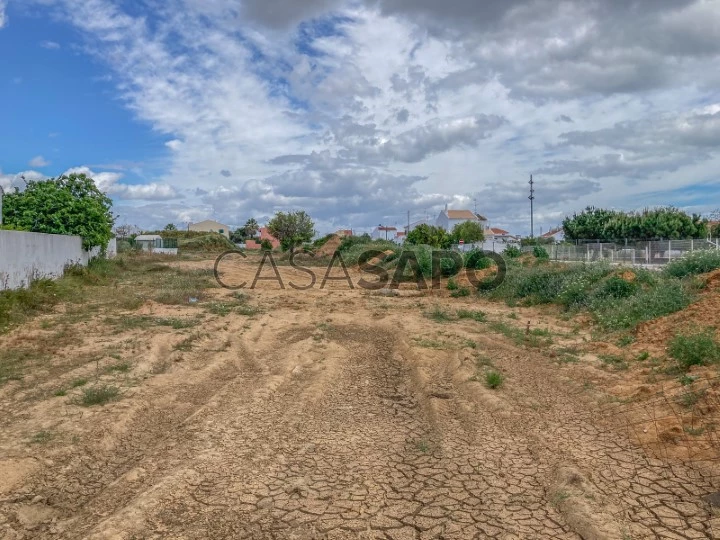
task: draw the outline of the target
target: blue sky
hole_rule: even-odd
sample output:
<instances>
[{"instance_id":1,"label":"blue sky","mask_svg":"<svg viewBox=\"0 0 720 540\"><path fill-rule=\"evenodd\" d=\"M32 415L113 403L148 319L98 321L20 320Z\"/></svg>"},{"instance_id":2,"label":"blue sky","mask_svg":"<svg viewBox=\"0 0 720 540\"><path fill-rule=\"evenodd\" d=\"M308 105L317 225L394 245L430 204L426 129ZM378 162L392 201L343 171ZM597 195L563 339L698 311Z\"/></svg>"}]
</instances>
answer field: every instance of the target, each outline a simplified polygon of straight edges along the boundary
<instances>
[{"instance_id":1,"label":"blue sky","mask_svg":"<svg viewBox=\"0 0 720 540\"><path fill-rule=\"evenodd\" d=\"M720 144L720 77L712 68L720 59L720 1L680 0L672 4L638 0L630 13L622 2L600 6L584 0L547 4L540 0L414 2L409 0L140 0L0 0L0 98L3 128L0 132L0 186L21 186L20 175L36 179L72 171L89 173L113 199L121 222L148 228L214 217L235 227L252 216L262 222L278 210L305 209L316 218L319 231L404 223L409 210L414 220L437 213L442 207L479 209L493 224L518 233L528 233L527 178L533 172L537 183L536 224L546 230L588 204L630 209L670 204L703 214L720 206L716 186Z\"/></svg>"}]
</instances>

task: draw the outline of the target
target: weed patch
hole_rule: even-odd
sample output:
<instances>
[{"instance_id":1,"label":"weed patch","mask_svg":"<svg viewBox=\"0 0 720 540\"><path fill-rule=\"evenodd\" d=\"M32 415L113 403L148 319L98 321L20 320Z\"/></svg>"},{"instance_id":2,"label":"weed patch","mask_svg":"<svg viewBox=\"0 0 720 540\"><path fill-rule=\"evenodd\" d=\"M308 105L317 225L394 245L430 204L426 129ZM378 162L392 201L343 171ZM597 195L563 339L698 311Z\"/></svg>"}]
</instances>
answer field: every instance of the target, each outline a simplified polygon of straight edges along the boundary
<instances>
[{"instance_id":1,"label":"weed patch","mask_svg":"<svg viewBox=\"0 0 720 540\"><path fill-rule=\"evenodd\" d=\"M485 384L488 388L492 389L496 389L503 385L504 379L503 375L497 371L492 371L486 372L485 377Z\"/></svg>"},{"instance_id":2,"label":"weed patch","mask_svg":"<svg viewBox=\"0 0 720 540\"><path fill-rule=\"evenodd\" d=\"M119 390L117 387L104 385L105 386L95 386L84 390L77 403L83 406L103 405L118 398L119 394Z\"/></svg>"},{"instance_id":3,"label":"weed patch","mask_svg":"<svg viewBox=\"0 0 720 540\"><path fill-rule=\"evenodd\" d=\"M678 334L670 341L668 351L670 356L677 361L680 367L686 370L695 365L705 365L720 361L720 346L714 337L714 329L709 328L689 334Z\"/></svg>"}]
</instances>

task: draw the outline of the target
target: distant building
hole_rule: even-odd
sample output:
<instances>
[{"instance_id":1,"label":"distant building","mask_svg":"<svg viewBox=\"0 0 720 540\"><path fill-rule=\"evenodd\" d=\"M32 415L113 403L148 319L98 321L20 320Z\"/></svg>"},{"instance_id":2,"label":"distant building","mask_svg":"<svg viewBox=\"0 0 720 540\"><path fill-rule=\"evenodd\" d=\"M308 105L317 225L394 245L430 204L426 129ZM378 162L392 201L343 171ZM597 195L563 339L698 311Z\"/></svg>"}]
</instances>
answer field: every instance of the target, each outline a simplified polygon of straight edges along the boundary
<instances>
[{"instance_id":1,"label":"distant building","mask_svg":"<svg viewBox=\"0 0 720 540\"><path fill-rule=\"evenodd\" d=\"M451 232L456 225L467 222L474 222L484 228L487 223L487 219L469 210L449 210L446 204L445 209L437 217L435 225L443 229L448 232Z\"/></svg>"},{"instance_id":2,"label":"distant building","mask_svg":"<svg viewBox=\"0 0 720 540\"><path fill-rule=\"evenodd\" d=\"M346 237L353 236L353 231L350 229L342 229L335 232L335 235L341 237Z\"/></svg>"},{"instance_id":3,"label":"distant building","mask_svg":"<svg viewBox=\"0 0 720 540\"><path fill-rule=\"evenodd\" d=\"M372 231L371 237L376 240L390 240L394 241L397 233L397 227L379 226Z\"/></svg>"},{"instance_id":4,"label":"distant building","mask_svg":"<svg viewBox=\"0 0 720 540\"><path fill-rule=\"evenodd\" d=\"M245 248L249 250L257 250L261 249L261 244L263 240L268 240L271 244L273 249L276 249L280 247L280 241L275 237L268 231L267 227L263 227L259 229L259 238L251 240L251 239L246 240L245 244Z\"/></svg>"},{"instance_id":5,"label":"distant building","mask_svg":"<svg viewBox=\"0 0 720 540\"><path fill-rule=\"evenodd\" d=\"M402 244L406 241L407 233L403 231L398 231L395 236L394 240L393 241L398 244Z\"/></svg>"},{"instance_id":6,"label":"distant building","mask_svg":"<svg viewBox=\"0 0 720 540\"><path fill-rule=\"evenodd\" d=\"M565 238L564 230L561 226L556 228L552 229L546 233L541 235L541 239L551 240L555 242L563 242Z\"/></svg>"},{"instance_id":7,"label":"distant building","mask_svg":"<svg viewBox=\"0 0 720 540\"><path fill-rule=\"evenodd\" d=\"M484 232L485 240L492 242L501 242L510 243L517 242L518 238L507 231L503 229L495 227L487 227Z\"/></svg>"},{"instance_id":8,"label":"distant building","mask_svg":"<svg viewBox=\"0 0 720 540\"><path fill-rule=\"evenodd\" d=\"M189 230L192 231L206 232L210 233L212 232L221 234L229 238L230 234L229 226L226 225L213 220L205 220L198 223L192 224L189 226Z\"/></svg>"},{"instance_id":9,"label":"distant building","mask_svg":"<svg viewBox=\"0 0 720 540\"><path fill-rule=\"evenodd\" d=\"M160 235L137 235L134 240L137 247L143 251L153 252L154 253L176 255L178 250L174 240L172 245L175 247L167 247L166 242Z\"/></svg>"}]
</instances>

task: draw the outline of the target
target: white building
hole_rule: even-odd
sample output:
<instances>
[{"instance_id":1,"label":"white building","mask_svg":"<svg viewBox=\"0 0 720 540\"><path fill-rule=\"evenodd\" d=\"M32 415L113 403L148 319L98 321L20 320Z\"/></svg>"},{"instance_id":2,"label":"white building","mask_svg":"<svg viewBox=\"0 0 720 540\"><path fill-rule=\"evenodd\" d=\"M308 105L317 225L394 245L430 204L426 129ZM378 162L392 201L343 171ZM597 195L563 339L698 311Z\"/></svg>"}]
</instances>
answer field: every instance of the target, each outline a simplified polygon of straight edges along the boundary
<instances>
[{"instance_id":1,"label":"white building","mask_svg":"<svg viewBox=\"0 0 720 540\"><path fill-rule=\"evenodd\" d=\"M384 240L395 241L397 233L397 227L382 226L378 226L372 231L371 235L372 239L377 240Z\"/></svg>"},{"instance_id":2,"label":"white building","mask_svg":"<svg viewBox=\"0 0 720 540\"><path fill-rule=\"evenodd\" d=\"M540 238L545 239L551 240L555 242L563 242L565 238L564 231L562 227L551 229L551 230L544 234L542 234Z\"/></svg>"},{"instance_id":3,"label":"white building","mask_svg":"<svg viewBox=\"0 0 720 540\"><path fill-rule=\"evenodd\" d=\"M435 225L442 228L448 232L451 232L456 225L470 221L470 222L474 222L484 228L487 223L487 219L482 216L476 214L469 210L449 210L446 205L445 209L441 212L436 220Z\"/></svg>"},{"instance_id":4,"label":"white building","mask_svg":"<svg viewBox=\"0 0 720 540\"><path fill-rule=\"evenodd\" d=\"M189 227L189 231L212 232L221 234L229 238L230 233L229 226L226 225L213 220L205 220L198 223L191 224Z\"/></svg>"}]
</instances>

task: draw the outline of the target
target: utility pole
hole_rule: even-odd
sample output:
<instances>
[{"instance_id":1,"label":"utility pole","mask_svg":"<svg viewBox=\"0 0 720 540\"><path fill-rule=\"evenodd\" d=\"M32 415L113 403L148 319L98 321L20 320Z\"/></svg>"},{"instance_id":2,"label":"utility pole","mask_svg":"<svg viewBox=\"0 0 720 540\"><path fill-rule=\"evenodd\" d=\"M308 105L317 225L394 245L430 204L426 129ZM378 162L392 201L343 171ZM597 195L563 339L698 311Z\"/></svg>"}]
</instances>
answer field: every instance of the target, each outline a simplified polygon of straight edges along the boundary
<instances>
[{"instance_id":1,"label":"utility pole","mask_svg":"<svg viewBox=\"0 0 720 540\"><path fill-rule=\"evenodd\" d=\"M410 212L408 209L407 216L407 229L406 234L409 234L410 230Z\"/></svg>"},{"instance_id":2,"label":"utility pole","mask_svg":"<svg viewBox=\"0 0 720 540\"><path fill-rule=\"evenodd\" d=\"M534 187L534 183L532 174L531 173L529 182L530 188L530 196L528 197L530 201L531 227L530 238L534 238L534 201L535 197L534 194L535 192Z\"/></svg>"},{"instance_id":3,"label":"utility pole","mask_svg":"<svg viewBox=\"0 0 720 540\"><path fill-rule=\"evenodd\" d=\"M477 216L477 200L478 199L474 198L474 212Z\"/></svg>"}]
</instances>

